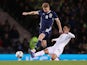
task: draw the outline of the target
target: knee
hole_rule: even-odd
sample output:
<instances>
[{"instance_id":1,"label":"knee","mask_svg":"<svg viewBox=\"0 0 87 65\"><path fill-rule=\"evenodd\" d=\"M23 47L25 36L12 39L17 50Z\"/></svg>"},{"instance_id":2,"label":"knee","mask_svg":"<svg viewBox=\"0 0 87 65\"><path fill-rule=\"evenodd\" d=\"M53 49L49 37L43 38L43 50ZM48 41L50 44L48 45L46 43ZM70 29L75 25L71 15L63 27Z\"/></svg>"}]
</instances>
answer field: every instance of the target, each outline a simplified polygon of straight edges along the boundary
<instances>
[{"instance_id":1,"label":"knee","mask_svg":"<svg viewBox=\"0 0 87 65\"><path fill-rule=\"evenodd\" d=\"M48 49L46 49L44 50L45 54L48 54Z\"/></svg>"},{"instance_id":2,"label":"knee","mask_svg":"<svg viewBox=\"0 0 87 65\"><path fill-rule=\"evenodd\" d=\"M57 56L56 54L52 54L51 57L52 60L54 60L58 57Z\"/></svg>"},{"instance_id":3,"label":"knee","mask_svg":"<svg viewBox=\"0 0 87 65\"><path fill-rule=\"evenodd\" d=\"M38 40L42 41L42 40L45 36L45 34L43 33L41 33L38 38Z\"/></svg>"},{"instance_id":4,"label":"knee","mask_svg":"<svg viewBox=\"0 0 87 65\"><path fill-rule=\"evenodd\" d=\"M45 40L44 39L41 43L41 44L43 48L47 47L47 41Z\"/></svg>"}]
</instances>

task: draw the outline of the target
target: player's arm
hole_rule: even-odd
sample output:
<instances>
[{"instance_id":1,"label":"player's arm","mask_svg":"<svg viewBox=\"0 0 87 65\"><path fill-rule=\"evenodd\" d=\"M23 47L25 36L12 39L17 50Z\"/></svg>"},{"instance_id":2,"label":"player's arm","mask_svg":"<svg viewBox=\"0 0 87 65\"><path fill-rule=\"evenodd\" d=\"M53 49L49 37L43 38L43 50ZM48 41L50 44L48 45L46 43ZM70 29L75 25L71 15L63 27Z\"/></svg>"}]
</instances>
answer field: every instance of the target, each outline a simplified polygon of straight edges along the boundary
<instances>
[{"instance_id":1,"label":"player's arm","mask_svg":"<svg viewBox=\"0 0 87 65\"><path fill-rule=\"evenodd\" d=\"M71 38L75 38L75 35L69 32L70 33L68 33Z\"/></svg>"},{"instance_id":2,"label":"player's arm","mask_svg":"<svg viewBox=\"0 0 87 65\"><path fill-rule=\"evenodd\" d=\"M57 25L59 29L59 33L63 33L61 23L59 19L60 18L55 18Z\"/></svg>"},{"instance_id":3,"label":"player's arm","mask_svg":"<svg viewBox=\"0 0 87 65\"><path fill-rule=\"evenodd\" d=\"M56 39L52 39L51 42L57 41L58 38L54 38Z\"/></svg>"},{"instance_id":4,"label":"player's arm","mask_svg":"<svg viewBox=\"0 0 87 65\"><path fill-rule=\"evenodd\" d=\"M38 11L33 11L29 12L23 12L22 15L38 15L39 14Z\"/></svg>"}]
</instances>

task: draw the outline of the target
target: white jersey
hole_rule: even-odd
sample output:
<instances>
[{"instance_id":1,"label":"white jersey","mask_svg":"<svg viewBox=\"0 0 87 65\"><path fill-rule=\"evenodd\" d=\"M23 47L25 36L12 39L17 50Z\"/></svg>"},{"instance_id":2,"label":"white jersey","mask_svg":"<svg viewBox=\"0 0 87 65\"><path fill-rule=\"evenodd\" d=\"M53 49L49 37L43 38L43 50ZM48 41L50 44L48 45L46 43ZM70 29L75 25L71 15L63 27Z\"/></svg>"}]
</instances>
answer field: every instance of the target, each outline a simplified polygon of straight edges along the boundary
<instances>
[{"instance_id":1,"label":"white jersey","mask_svg":"<svg viewBox=\"0 0 87 65\"><path fill-rule=\"evenodd\" d=\"M53 48L58 49L64 49L64 48L68 43L71 39L71 38L75 38L75 35L70 32L66 34L66 33L61 34L58 38L52 40L56 41L56 42L53 47Z\"/></svg>"},{"instance_id":2,"label":"white jersey","mask_svg":"<svg viewBox=\"0 0 87 65\"><path fill-rule=\"evenodd\" d=\"M54 54L56 54L57 58L62 54L64 48L68 43L71 39L71 38L75 38L75 35L69 32L69 33L66 34L66 33L61 34L58 38L52 40L57 42L52 46L47 48L48 52L49 55ZM38 52L34 55L37 56L37 54L43 55L43 51L39 51L41 52Z\"/></svg>"}]
</instances>

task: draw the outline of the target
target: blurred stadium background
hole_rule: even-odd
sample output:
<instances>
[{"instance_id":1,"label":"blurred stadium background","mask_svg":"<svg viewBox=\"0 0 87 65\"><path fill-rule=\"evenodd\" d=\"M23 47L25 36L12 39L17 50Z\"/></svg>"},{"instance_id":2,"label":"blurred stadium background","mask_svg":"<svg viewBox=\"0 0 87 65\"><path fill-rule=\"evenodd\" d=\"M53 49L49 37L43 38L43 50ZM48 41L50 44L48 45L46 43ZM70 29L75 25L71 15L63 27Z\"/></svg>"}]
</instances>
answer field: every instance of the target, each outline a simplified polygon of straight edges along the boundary
<instances>
[{"instance_id":1,"label":"blurred stadium background","mask_svg":"<svg viewBox=\"0 0 87 65\"><path fill-rule=\"evenodd\" d=\"M67 46L66 46L64 51L63 54L87 54L87 10L86 12L87 8L87 0L0 0L0 54L14 54L17 50L21 50L25 53L27 54L28 52L29 47L30 49L30 42L29 42L33 37L37 37L38 36L39 22L39 16L22 16L22 12L25 11L29 11L41 9L41 5L43 2L47 2L50 3L51 7L51 9L55 11L58 15L62 24L62 26L67 23L71 25L71 32L75 34L76 36L76 38L71 40ZM58 31L57 26L54 22L52 34L49 40L48 41L48 46L51 46L52 45L50 41L53 37L54 38L58 37Z\"/></svg>"}]
</instances>

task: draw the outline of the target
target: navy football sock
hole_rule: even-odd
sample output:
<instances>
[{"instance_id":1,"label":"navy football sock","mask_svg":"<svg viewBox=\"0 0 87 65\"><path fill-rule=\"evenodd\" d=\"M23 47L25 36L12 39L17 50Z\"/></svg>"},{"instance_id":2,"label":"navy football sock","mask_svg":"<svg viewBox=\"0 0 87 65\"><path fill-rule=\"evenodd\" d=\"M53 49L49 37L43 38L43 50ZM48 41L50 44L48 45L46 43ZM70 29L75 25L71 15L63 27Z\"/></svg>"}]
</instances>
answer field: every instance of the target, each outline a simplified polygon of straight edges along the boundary
<instances>
[{"instance_id":1,"label":"navy football sock","mask_svg":"<svg viewBox=\"0 0 87 65\"><path fill-rule=\"evenodd\" d=\"M36 45L37 49L39 47L41 47L41 41L39 40Z\"/></svg>"}]
</instances>

